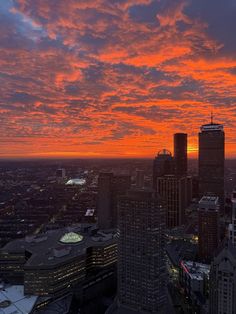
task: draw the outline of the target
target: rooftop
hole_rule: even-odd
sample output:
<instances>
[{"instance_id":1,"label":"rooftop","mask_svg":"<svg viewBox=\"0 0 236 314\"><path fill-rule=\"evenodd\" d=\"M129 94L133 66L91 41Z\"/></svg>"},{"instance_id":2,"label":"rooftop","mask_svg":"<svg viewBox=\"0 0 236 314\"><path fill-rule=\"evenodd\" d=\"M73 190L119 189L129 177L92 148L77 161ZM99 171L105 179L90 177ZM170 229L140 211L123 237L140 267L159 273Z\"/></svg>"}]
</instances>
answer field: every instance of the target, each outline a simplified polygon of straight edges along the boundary
<instances>
[{"instance_id":1,"label":"rooftop","mask_svg":"<svg viewBox=\"0 0 236 314\"><path fill-rule=\"evenodd\" d=\"M181 261L181 266L184 271L189 274L190 278L192 279L199 280L203 280L205 276L209 277L210 267L210 265L199 263L198 263L191 261Z\"/></svg>"},{"instance_id":2,"label":"rooftop","mask_svg":"<svg viewBox=\"0 0 236 314\"><path fill-rule=\"evenodd\" d=\"M203 196L199 202L199 206L200 208L209 209L218 209L219 205L219 198L216 196L206 195L208 196Z\"/></svg>"},{"instance_id":3,"label":"rooftop","mask_svg":"<svg viewBox=\"0 0 236 314\"><path fill-rule=\"evenodd\" d=\"M116 242L116 233L106 233L99 231L93 235L89 234L89 231L84 231L80 226L70 228L66 228L48 231L45 233L34 236L28 236L22 239L17 239L6 244L1 250L3 252L28 252L30 256L25 265L26 266L42 266L48 267L65 262L69 259L84 255L89 247L105 246L117 243Z\"/></svg>"},{"instance_id":4,"label":"rooftop","mask_svg":"<svg viewBox=\"0 0 236 314\"><path fill-rule=\"evenodd\" d=\"M201 129L202 132L217 131L223 131L224 129L223 125L215 123L211 123L203 125L202 125L200 129Z\"/></svg>"},{"instance_id":5,"label":"rooftop","mask_svg":"<svg viewBox=\"0 0 236 314\"><path fill-rule=\"evenodd\" d=\"M37 296L28 296L30 295L25 296L24 293L24 286L22 285L17 285L13 286L7 286L3 288L5 289L0 290L0 313L3 314L23 314L30 313L35 305L38 298Z\"/></svg>"}]
</instances>

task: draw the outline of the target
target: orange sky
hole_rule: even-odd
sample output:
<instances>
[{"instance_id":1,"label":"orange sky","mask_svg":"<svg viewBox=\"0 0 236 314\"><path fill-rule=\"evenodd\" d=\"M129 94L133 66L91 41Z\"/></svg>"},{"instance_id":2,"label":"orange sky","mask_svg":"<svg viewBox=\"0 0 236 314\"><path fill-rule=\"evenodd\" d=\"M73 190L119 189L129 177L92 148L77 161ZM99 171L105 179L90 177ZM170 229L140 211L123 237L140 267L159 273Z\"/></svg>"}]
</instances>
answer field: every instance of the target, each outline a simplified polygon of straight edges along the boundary
<instances>
[{"instance_id":1,"label":"orange sky","mask_svg":"<svg viewBox=\"0 0 236 314\"><path fill-rule=\"evenodd\" d=\"M152 157L163 147L173 151L172 137L174 132L184 132L189 134L189 157L197 157L197 136L201 125L209 122L213 110L215 122L224 124L226 136L226 157L231 158L236 157L236 39L233 31L236 27L236 5L230 0L200 0L196 1L184 0L118 0L114 1L102 0L59 0L55 2L50 0L7 0L0 3L0 158L17 157Z\"/></svg>"}]
</instances>

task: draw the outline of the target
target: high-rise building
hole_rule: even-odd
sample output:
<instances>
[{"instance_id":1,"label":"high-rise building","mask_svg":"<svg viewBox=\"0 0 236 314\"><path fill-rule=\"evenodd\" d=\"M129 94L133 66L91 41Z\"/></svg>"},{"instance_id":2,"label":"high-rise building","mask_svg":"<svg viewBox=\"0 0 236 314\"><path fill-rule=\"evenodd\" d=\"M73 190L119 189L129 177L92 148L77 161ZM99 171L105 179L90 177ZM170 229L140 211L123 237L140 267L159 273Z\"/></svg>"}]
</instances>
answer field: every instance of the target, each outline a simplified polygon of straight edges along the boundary
<instances>
[{"instance_id":1,"label":"high-rise building","mask_svg":"<svg viewBox=\"0 0 236 314\"><path fill-rule=\"evenodd\" d=\"M201 126L201 131L199 134L199 196L202 197L208 193L212 193L218 196L220 203L222 209L224 205L224 171L225 149L225 136L223 126L224 125L216 124L212 122L212 123Z\"/></svg>"},{"instance_id":2,"label":"high-rise building","mask_svg":"<svg viewBox=\"0 0 236 314\"><path fill-rule=\"evenodd\" d=\"M159 151L153 162L153 188L156 192L157 182L157 178L162 176L167 175L174 174L174 160L170 151L164 149L160 151Z\"/></svg>"},{"instance_id":3,"label":"high-rise building","mask_svg":"<svg viewBox=\"0 0 236 314\"><path fill-rule=\"evenodd\" d=\"M189 195L191 192L191 177L178 177L174 175L165 175L157 178L157 187L156 191L162 198L166 205L166 224L168 228L176 227L184 224L185 220L185 211L191 199L191 195Z\"/></svg>"},{"instance_id":4,"label":"high-rise building","mask_svg":"<svg viewBox=\"0 0 236 314\"><path fill-rule=\"evenodd\" d=\"M120 308L125 310L116 313L130 313L129 310L133 313L166 313L166 269L164 252L165 244L165 210L159 199L154 196L153 192L140 190L138 191L130 191L126 196L122 196L119 201L118 212L118 304Z\"/></svg>"},{"instance_id":5,"label":"high-rise building","mask_svg":"<svg viewBox=\"0 0 236 314\"><path fill-rule=\"evenodd\" d=\"M229 226L229 237L235 247L236 247L236 187L232 194L231 200L232 206L232 222Z\"/></svg>"},{"instance_id":6,"label":"high-rise building","mask_svg":"<svg viewBox=\"0 0 236 314\"><path fill-rule=\"evenodd\" d=\"M183 133L178 133L174 134L174 154L175 170L175 174L178 176L186 176L187 174L187 134Z\"/></svg>"},{"instance_id":7,"label":"high-rise building","mask_svg":"<svg viewBox=\"0 0 236 314\"><path fill-rule=\"evenodd\" d=\"M142 170L136 170L136 186L137 188L141 188L141 190L144 186L144 171Z\"/></svg>"},{"instance_id":8,"label":"high-rise building","mask_svg":"<svg viewBox=\"0 0 236 314\"><path fill-rule=\"evenodd\" d=\"M128 175L115 175L112 173L100 173L98 180L98 200L97 204L98 218L98 225L100 229L106 229L115 228L117 225L117 208L118 196L126 194L126 191L130 189L131 183L131 177Z\"/></svg>"},{"instance_id":9,"label":"high-rise building","mask_svg":"<svg viewBox=\"0 0 236 314\"><path fill-rule=\"evenodd\" d=\"M217 255L214 259L211 265L210 274L210 309L209 314L232 314L236 313L236 248L233 246L231 240L225 239Z\"/></svg>"},{"instance_id":10,"label":"high-rise building","mask_svg":"<svg viewBox=\"0 0 236 314\"><path fill-rule=\"evenodd\" d=\"M198 237L199 245L199 256L202 261L209 262L211 261L217 248L219 244L219 198L214 196L205 196L199 201L198 218L198 227L199 233Z\"/></svg>"}]
</instances>

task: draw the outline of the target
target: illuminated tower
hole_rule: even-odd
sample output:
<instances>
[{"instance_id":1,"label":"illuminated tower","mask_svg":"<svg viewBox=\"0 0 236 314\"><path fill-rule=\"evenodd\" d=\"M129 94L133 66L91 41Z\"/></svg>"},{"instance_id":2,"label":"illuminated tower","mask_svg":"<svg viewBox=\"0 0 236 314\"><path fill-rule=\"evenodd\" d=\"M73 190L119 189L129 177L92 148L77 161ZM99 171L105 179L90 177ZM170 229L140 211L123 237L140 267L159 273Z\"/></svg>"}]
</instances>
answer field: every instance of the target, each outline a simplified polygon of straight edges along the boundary
<instances>
[{"instance_id":1,"label":"illuminated tower","mask_svg":"<svg viewBox=\"0 0 236 314\"><path fill-rule=\"evenodd\" d=\"M202 126L199 135L199 193L200 197L210 193L219 197L221 208L223 208L224 204L224 172L225 150L225 135L223 125L213 123L211 120L211 123Z\"/></svg>"}]
</instances>

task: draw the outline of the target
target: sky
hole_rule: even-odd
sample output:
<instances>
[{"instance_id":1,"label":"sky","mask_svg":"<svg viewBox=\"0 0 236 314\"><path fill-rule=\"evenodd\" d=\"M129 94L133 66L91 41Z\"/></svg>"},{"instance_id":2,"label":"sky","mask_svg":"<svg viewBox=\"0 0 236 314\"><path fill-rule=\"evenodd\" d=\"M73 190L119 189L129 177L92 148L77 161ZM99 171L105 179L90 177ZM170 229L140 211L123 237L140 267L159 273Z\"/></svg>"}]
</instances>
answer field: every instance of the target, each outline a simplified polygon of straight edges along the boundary
<instances>
[{"instance_id":1,"label":"sky","mask_svg":"<svg viewBox=\"0 0 236 314\"><path fill-rule=\"evenodd\" d=\"M236 0L230 0L64 0L0 0L0 158L19 157L154 157L159 150L166 148L173 151L173 134L177 132L188 133L189 157L197 156L199 126L209 122L212 110L215 122L224 124L226 135L226 155L229 159L236 156Z\"/></svg>"}]
</instances>

